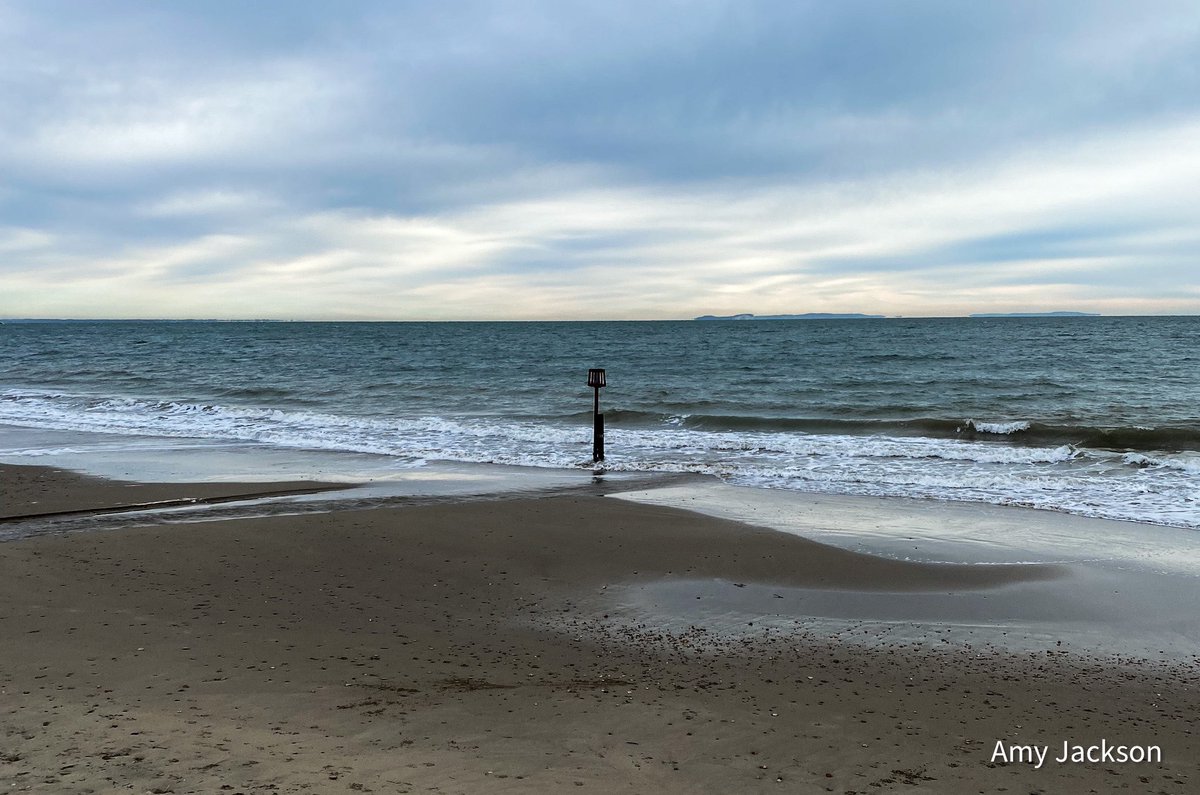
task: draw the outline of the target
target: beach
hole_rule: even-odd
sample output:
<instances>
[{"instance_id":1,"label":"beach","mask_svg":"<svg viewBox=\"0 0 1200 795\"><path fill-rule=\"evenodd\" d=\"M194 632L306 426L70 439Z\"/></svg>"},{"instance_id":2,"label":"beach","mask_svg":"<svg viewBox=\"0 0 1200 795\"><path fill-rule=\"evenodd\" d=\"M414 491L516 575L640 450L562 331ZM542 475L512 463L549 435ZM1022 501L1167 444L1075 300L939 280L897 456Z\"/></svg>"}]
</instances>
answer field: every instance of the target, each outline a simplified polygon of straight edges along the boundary
<instances>
[{"instance_id":1,"label":"beach","mask_svg":"<svg viewBox=\"0 0 1200 795\"><path fill-rule=\"evenodd\" d=\"M948 641L938 621L913 622L896 638L862 615L834 631L805 613L800 595L923 600L956 608L961 597L1021 598L1075 587L1073 566L1053 563L930 564L866 554L739 522L574 490L456 497L172 525L133 519L116 529L45 535L0 543L0 792L839 792L919 791L938 792L1190 792L1200 772L1194 716L1200 704L1195 656L1143 657L1028 645ZM4 466L0 471L5 515L111 507L127 502L273 493L306 487L295 483L158 484L135 487L52 469ZM630 612L628 593L661 587L691 591L711 621L682 621ZM762 626L730 620L729 599L775 619ZM1158 749L1161 762L1118 761L1111 747ZM1079 745L1084 761L1063 753Z\"/></svg>"},{"instance_id":2,"label":"beach","mask_svg":"<svg viewBox=\"0 0 1200 795\"><path fill-rule=\"evenodd\" d=\"M1062 3L469 3L0 3L0 451L0 795L301 795L375 793L603 795L1200 793L1200 152L1200 4Z\"/></svg>"}]
</instances>

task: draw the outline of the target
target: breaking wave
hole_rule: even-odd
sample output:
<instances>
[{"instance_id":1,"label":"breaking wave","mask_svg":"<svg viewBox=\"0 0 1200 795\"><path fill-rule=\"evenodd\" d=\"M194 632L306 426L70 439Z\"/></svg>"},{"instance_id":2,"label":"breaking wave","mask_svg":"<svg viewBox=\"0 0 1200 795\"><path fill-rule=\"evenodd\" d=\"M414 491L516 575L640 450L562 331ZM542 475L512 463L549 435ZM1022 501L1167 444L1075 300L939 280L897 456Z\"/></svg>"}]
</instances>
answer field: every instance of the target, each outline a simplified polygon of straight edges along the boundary
<instances>
[{"instance_id":1,"label":"breaking wave","mask_svg":"<svg viewBox=\"0 0 1200 795\"><path fill-rule=\"evenodd\" d=\"M1044 426L1027 421L923 420L902 421L816 420L616 411L608 413L608 470L706 473L743 485L844 493L976 501L1053 509L1103 517L1200 528L1200 455L1178 443L1193 438L1177 429L1090 429ZM591 468L591 414L546 419L490 416L362 416L300 409L88 395L32 390L9 390L0 394L0 424L108 434L235 441L281 447L379 454L410 462L445 460L563 468ZM1131 435L1145 447L1120 449L1080 442L1089 438L1123 439ZM31 448L5 451L9 457L33 457L49 453Z\"/></svg>"},{"instance_id":2,"label":"breaking wave","mask_svg":"<svg viewBox=\"0 0 1200 795\"><path fill-rule=\"evenodd\" d=\"M818 435L826 434L916 436L998 442L1015 442L1024 445L1057 447L1063 445L1104 450L1165 451L1200 450L1200 427L1105 427L1075 424L1058 424L1024 420L992 420L933 418L896 419L822 418L804 418L655 412L630 410L606 411L606 421L613 425L633 427L668 426L711 431L795 432ZM581 421L590 420L590 413L579 413L560 418Z\"/></svg>"}]
</instances>

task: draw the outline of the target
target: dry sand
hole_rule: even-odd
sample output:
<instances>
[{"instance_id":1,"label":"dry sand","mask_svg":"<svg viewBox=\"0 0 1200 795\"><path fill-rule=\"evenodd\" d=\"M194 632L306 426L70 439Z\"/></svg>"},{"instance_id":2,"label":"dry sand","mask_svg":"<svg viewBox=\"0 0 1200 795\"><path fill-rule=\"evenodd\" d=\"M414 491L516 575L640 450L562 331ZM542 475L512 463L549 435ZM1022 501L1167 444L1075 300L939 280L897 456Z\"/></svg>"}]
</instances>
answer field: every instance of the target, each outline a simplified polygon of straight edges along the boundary
<instances>
[{"instance_id":1,"label":"dry sand","mask_svg":"<svg viewBox=\"0 0 1200 795\"><path fill-rule=\"evenodd\" d=\"M1060 653L1023 653L977 648L852 642L806 630L802 615L795 633L731 636L696 629L670 633L654 626L627 626L605 616L607 585L672 578L832 589L953 593L1070 576L1070 571L1040 566L940 566L871 558L778 533L680 511L590 496L505 499L147 527L0 543L0 792L681 792L1194 792L1200 788L1200 744L1193 721L1200 703L1194 662L1150 666ZM1052 758L1065 742L1088 744L1159 745L1162 763L1006 764L991 761L995 743L1050 745ZM42 505L77 484L74 476L41 469ZM113 505L129 487L90 480L96 492L76 505ZM13 468L4 468L1 494L6 508L22 499Z\"/></svg>"}]
</instances>

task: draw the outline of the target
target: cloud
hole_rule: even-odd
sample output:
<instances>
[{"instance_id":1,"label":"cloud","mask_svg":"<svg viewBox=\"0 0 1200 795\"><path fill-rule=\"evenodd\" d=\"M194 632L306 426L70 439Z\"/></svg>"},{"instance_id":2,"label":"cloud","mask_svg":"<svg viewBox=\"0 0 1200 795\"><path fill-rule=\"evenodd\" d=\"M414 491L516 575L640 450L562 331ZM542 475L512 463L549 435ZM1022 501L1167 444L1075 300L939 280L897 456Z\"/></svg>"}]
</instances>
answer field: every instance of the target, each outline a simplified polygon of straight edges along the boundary
<instances>
[{"instance_id":1,"label":"cloud","mask_svg":"<svg viewBox=\"0 0 1200 795\"><path fill-rule=\"evenodd\" d=\"M39 230L8 227L9 228L0 227L0 255L6 254L10 255L46 249L52 245L54 241L53 237Z\"/></svg>"},{"instance_id":2,"label":"cloud","mask_svg":"<svg viewBox=\"0 0 1200 795\"><path fill-rule=\"evenodd\" d=\"M152 218L167 218L222 217L256 215L282 207L276 198L250 191L213 188L204 190L184 191L150 199L135 210L140 214Z\"/></svg>"},{"instance_id":3,"label":"cloud","mask_svg":"<svg viewBox=\"0 0 1200 795\"><path fill-rule=\"evenodd\" d=\"M1163 3L1150 15L1123 3L1006 5L714 2L679 4L416 3L290 4L287 15L237 3L89 3L68 16L31 2L0 6L0 271L6 273L0 315L387 318L685 317L706 312L866 311L905 314L1070 308L1109 311L1200 311L1195 284L1200 75L1191 56L1200 40L1200 15L1190 5Z\"/></svg>"}]
</instances>

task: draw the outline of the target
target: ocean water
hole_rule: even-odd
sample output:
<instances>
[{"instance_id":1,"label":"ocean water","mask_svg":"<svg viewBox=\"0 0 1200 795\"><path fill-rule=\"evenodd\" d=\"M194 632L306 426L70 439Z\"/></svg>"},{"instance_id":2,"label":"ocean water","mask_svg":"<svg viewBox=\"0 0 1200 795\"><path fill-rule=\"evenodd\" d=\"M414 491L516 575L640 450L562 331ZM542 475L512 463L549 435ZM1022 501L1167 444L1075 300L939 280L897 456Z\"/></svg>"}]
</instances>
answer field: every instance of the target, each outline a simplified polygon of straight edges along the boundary
<instances>
[{"instance_id":1,"label":"ocean water","mask_svg":"<svg viewBox=\"0 0 1200 795\"><path fill-rule=\"evenodd\" d=\"M1200 317L1065 317L692 322L442 323L110 322L6 322L0 325L0 425L110 434L245 442L271 447L380 454L406 469L438 460L591 469L591 392L586 385L587 368L606 367L609 385L602 392L609 470L711 473L734 485L831 493L897 496L1035 507L1093 516L1200 529ZM0 453L32 463L59 452L52 446L27 445Z\"/></svg>"}]
</instances>

